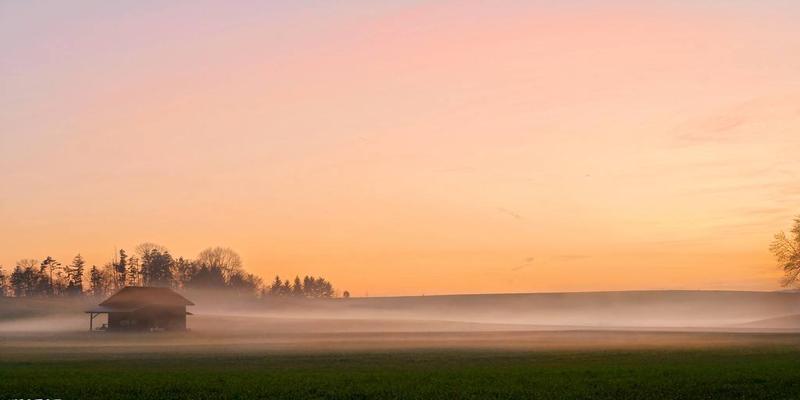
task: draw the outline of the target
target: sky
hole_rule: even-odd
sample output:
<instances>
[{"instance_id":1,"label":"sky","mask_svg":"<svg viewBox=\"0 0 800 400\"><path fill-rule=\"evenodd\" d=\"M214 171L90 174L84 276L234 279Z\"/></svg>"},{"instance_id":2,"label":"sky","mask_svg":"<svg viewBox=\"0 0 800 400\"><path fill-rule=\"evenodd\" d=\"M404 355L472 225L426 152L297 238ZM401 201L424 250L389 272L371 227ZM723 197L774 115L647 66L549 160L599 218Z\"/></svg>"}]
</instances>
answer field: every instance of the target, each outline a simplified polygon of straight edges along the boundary
<instances>
[{"instance_id":1,"label":"sky","mask_svg":"<svg viewBox=\"0 0 800 400\"><path fill-rule=\"evenodd\" d=\"M98 266L109 261L116 250L154 241L189 259L208 246L229 246L242 255L246 269L263 276L322 275L356 296L659 289L779 290L780 273L767 248L775 232L788 229L800 206L800 4L794 1L434 1L290 1L258 2L174 1L1 1L0 10L0 262L8 271L18 259L54 257L66 264L77 252Z\"/></svg>"}]
</instances>

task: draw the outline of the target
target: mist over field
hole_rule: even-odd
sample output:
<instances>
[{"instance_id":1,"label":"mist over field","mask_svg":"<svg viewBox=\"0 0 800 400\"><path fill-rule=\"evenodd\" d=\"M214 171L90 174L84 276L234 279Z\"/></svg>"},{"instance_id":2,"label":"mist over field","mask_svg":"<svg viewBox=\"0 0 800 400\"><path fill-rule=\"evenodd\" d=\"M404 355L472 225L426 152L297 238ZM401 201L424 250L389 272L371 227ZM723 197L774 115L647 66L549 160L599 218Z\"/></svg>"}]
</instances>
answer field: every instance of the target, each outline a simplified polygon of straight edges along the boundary
<instances>
[{"instance_id":1,"label":"mist over field","mask_svg":"<svg viewBox=\"0 0 800 400\"><path fill-rule=\"evenodd\" d=\"M478 330L568 328L693 328L736 329L743 326L768 329L800 327L800 292L675 291L584 292L572 293L451 295L334 299L312 299L285 297L257 299L236 297L222 292L206 291L190 291L185 295L197 305L188 308L194 315L189 317L189 328L199 331L238 333L244 331L263 332L286 331L304 324L316 323L320 329L336 331L375 330ZM49 331L86 331L87 316L82 312L102 300L90 298L71 299L1 298L0 303L0 332ZM791 325L792 318L799 319L797 324Z\"/></svg>"},{"instance_id":2,"label":"mist over field","mask_svg":"<svg viewBox=\"0 0 800 400\"><path fill-rule=\"evenodd\" d=\"M411 297L311 299L287 297L237 298L228 292L182 293L197 305L190 307L189 332L88 332L88 317L82 311L94 306L98 298L0 298L0 377L0 391L52 398L245 398L254 394L260 398L601 398L661 398L727 398L733 392L743 398L789 398L797 390L797 353L800 348L800 292L762 292L644 291L622 292L471 295Z\"/></svg>"}]
</instances>

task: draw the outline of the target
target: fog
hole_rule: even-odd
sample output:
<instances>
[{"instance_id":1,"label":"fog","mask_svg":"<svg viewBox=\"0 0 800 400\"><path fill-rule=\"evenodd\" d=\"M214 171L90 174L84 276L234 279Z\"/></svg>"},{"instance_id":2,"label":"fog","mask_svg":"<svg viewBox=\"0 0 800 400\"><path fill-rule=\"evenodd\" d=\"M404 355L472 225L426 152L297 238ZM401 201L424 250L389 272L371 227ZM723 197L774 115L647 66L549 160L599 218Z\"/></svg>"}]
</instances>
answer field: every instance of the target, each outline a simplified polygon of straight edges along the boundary
<instances>
[{"instance_id":1,"label":"fog","mask_svg":"<svg viewBox=\"0 0 800 400\"><path fill-rule=\"evenodd\" d=\"M315 329L352 331L365 330L434 331L592 329L662 329L721 330L780 328L769 324L782 319L784 328L792 328L791 319L800 316L800 292L678 291L630 291L614 292L461 295L443 296L364 298L325 300L299 300L291 298L278 298L257 302L240 301L213 295L197 294L194 324L198 329L225 329L226 324L206 327L203 323L206 319L222 319L234 323L271 326L275 329L291 329L306 330L305 324L313 322Z\"/></svg>"},{"instance_id":2,"label":"fog","mask_svg":"<svg viewBox=\"0 0 800 400\"><path fill-rule=\"evenodd\" d=\"M228 294L208 292L184 293L197 305L189 307L188 332L126 334L88 331L88 315L83 312L97 301L90 299L0 299L0 356L83 356L102 353L115 355L138 354L280 351L333 351L466 348L528 349L578 348L591 347L618 348L654 346L713 346L749 343L765 339L764 334L800 332L800 292L668 291L622 292L473 295L332 299L318 300L287 298L249 299L232 297ZM95 328L106 322L102 316L95 319ZM791 335L768 340L786 340Z\"/></svg>"}]
</instances>

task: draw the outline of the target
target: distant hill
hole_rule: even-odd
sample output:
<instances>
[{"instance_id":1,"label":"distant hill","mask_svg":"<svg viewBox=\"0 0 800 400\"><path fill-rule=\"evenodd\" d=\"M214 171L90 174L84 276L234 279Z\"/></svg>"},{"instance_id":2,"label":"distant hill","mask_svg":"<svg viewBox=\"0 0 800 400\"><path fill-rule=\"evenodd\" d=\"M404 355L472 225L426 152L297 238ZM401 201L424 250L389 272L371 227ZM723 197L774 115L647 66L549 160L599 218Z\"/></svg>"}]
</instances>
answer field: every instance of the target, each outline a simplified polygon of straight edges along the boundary
<instances>
[{"instance_id":1,"label":"distant hill","mask_svg":"<svg viewBox=\"0 0 800 400\"><path fill-rule=\"evenodd\" d=\"M754 321L739 325L739 327L746 328L763 329L800 330L800 315L789 315L787 316L777 317Z\"/></svg>"},{"instance_id":2,"label":"distant hill","mask_svg":"<svg viewBox=\"0 0 800 400\"><path fill-rule=\"evenodd\" d=\"M21 298L5 297L0 297L0 321L24 318L47 316L55 314L65 314L82 313L84 309L96 302L95 299L85 297L69 298L64 297L60 298L26 297Z\"/></svg>"},{"instance_id":3,"label":"distant hill","mask_svg":"<svg viewBox=\"0 0 800 400\"><path fill-rule=\"evenodd\" d=\"M315 301L311 307L307 302L294 303L290 301L273 303L270 308L275 312L296 313L349 318L370 318L378 316L382 318L512 324L589 327L719 327L796 314L800 314L800 292L712 291L672 291L637 291L507 294L490 294L357 298L328 301Z\"/></svg>"}]
</instances>

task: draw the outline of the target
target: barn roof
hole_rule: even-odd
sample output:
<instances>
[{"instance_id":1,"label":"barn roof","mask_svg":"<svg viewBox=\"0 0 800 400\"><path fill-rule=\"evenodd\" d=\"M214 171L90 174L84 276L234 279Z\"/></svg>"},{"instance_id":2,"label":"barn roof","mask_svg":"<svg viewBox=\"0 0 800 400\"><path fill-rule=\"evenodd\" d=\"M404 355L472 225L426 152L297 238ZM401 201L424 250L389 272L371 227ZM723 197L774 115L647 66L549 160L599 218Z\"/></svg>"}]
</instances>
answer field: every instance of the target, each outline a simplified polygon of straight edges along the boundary
<instances>
[{"instance_id":1,"label":"barn roof","mask_svg":"<svg viewBox=\"0 0 800 400\"><path fill-rule=\"evenodd\" d=\"M194 303L168 288L158 287L143 287L129 286L121 289L104 301L98 305L102 307L119 309L122 308L137 308L141 306L157 305L164 306L183 306L194 305Z\"/></svg>"}]
</instances>

